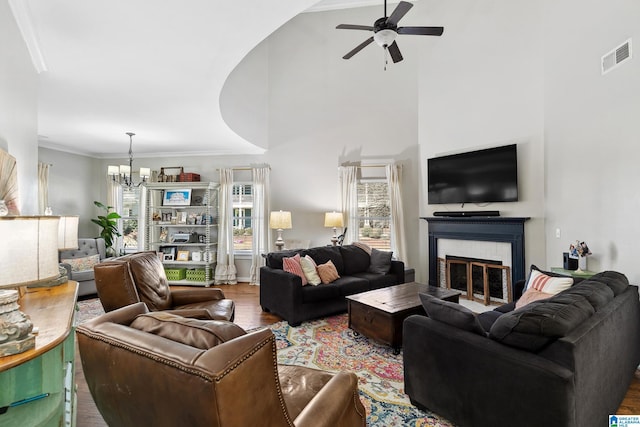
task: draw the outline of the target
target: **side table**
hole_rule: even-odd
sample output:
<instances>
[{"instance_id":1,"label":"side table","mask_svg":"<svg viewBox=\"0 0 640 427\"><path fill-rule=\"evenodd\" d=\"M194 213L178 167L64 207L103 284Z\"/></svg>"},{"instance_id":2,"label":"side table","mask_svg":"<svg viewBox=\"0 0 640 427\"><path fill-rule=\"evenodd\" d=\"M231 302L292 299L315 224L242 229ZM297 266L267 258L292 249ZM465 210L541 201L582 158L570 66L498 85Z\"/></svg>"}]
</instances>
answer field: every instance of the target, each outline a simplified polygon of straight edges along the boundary
<instances>
[{"instance_id":1,"label":"side table","mask_svg":"<svg viewBox=\"0 0 640 427\"><path fill-rule=\"evenodd\" d=\"M551 271L554 273L570 276L574 278L578 278L587 279L598 273L593 271L573 270L568 270L558 267L551 267Z\"/></svg>"}]
</instances>

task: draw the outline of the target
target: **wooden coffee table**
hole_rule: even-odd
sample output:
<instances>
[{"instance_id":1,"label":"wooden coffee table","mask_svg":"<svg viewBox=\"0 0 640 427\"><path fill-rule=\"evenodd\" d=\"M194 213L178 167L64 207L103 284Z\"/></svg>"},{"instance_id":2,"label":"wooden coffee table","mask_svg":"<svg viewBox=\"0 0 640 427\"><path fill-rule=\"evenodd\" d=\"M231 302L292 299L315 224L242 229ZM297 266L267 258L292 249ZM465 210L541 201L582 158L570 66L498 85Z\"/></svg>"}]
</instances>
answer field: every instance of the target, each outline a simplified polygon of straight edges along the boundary
<instances>
[{"instance_id":1,"label":"wooden coffee table","mask_svg":"<svg viewBox=\"0 0 640 427\"><path fill-rule=\"evenodd\" d=\"M403 321L409 316L415 314L425 315L418 293L427 293L443 300L458 303L460 292L453 290L435 287L415 282L403 284L347 296L349 321L349 327L360 334L390 346L394 348L394 353L398 354L402 345L402 337Z\"/></svg>"}]
</instances>

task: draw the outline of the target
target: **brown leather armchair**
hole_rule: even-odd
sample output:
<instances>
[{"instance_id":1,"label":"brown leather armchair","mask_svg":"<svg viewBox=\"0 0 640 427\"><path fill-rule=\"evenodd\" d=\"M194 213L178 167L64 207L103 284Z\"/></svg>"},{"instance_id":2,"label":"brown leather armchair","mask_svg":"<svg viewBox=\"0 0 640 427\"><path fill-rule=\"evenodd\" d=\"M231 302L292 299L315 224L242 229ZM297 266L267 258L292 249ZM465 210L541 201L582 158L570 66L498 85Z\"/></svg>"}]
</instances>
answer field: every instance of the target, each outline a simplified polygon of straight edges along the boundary
<instances>
[{"instance_id":1,"label":"brown leather armchair","mask_svg":"<svg viewBox=\"0 0 640 427\"><path fill-rule=\"evenodd\" d=\"M144 304L140 303L115 310L77 327L78 344L86 380L97 407L108 425L122 427L147 425L172 427L176 426L241 427L251 426L346 427L366 426L366 412L359 398L356 374L343 372L335 374L304 367L277 365L275 335L267 328L246 334L238 325L224 321L188 319L165 313L149 313Z\"/></svg>"},{"instance_id":2,"label":"brown leather armchair","mask_svg":"<svg viewBox=\"0 0 640 427\"><path fill-rule=\"evenodd\" d=\"M95 277L97 292L105 313L124 306L143 301L151 311L170 310L175 313L187 317L233 321L234 317L235 306L233 301L225 298L224 293L219 288L199 288L175 290L170 290L162 263L155 251L146 251L123 256L94 266Z\"/></svg>"}]
</instances>

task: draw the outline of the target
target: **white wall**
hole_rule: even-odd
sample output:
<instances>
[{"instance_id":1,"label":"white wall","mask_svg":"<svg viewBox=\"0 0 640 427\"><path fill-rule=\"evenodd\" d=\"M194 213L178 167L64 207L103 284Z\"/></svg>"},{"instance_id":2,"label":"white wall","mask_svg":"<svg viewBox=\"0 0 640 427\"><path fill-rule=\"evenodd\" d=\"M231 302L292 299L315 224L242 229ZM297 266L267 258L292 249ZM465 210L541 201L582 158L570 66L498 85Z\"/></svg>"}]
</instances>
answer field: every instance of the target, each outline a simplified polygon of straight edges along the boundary
<instances>
[{"instance_id":1,"label":"white wall","mask_svg":"<svg viewBox=\"0 0 640 427\"><path fill-rule=\"evenodd\" d=\"M639 172L638 164L640 125L640 59L636 56L604 76L600 73L600 57L632 36L636 50L640 39L640 2L621 0L602 2L581 2L577 0L547 1L545 56L545 105L547 179L546 228L547 241L546 250L547 265L559 265L570 243L578 239L585 241L594 254L588 258L588 268L595 271L611 269L623 272L635 283L640 282L640 269L637 263L636 248L640 227L637 215L640 211ZM561 229L561 239L555 239L555 228ZM579 10L579 19L574 14Z\"/></svg>"},{"instance_id":2,"label":"white wall","mask_svg":"<svg viewBox=\"0 0 640 427\"><path fill-rule=\"evenodd\" d=\"M37 75L31 61L28 51L13 17L8 1L0 2L0 147L16 158L19 196L19 207L21 214L28 215L38 214L38 201L37 164L38 160L37 145Z\"/></svg>"},{"instance_id":3,"label":"white wall","mask_svg":"<svg viewBox=\"0 0 640 427\"><path fill-rule=\"evenodd\" d=\"M421 171L420 186L420 216L431 216L434 211L498 210L504 216L532 218L525 225L525 245L526 262L545 266L544 195L543 51L542 5L525 0L488 0L480 3L470 0L443 3L429 0L416 3L411 12L419 15L418 20L445 27L444 33L421 57L419 80L419 132ZM519 202L509 203L438 205L427 205L426 161L431 157L500 145L518 143ZM427 223L423 220L420 225L420 246L421 262L416 270L417 280L427 280Z\"/></svg>"},{"instance_id":4,"label":"white wall","mask_svg":"<svg viewBox=\"0 0 640 427\"><path fill-rule=\"evenodd\" d=\"M408 227L409 265L420 261L417 257L418 235L410 229L418 229L417 180L419 170L417 128L418 65L419 47L417 41L409 38L398 41L406 60L396 65L390 63L385 72L383 50L374 43L348 61L342 59L343 55L371 35L367 32L335 30L338 23L355 23L370 24L382 14L381 7L299 15L275 32L239 65L227 83L223 99L251 99L251 75L261 79L265 68L268 79L268 93L265 108L268 115L268 150L263 159L272 166L272 209L291 210L294 229L285 231L285 238L311 240L312 245L328 244L333 231L323 227L324 212L340 208L339 174L338 166L346 162L380 162L395 161L404 165L405 211ZM244 136L250 134L255 125L251 120L254 105L241 111L237 102L228 107L244 119L234 122L234 129ZM263 92L256 92L255 97L256 105L263 105ZM223 113L228 117L227 105L222 104Z\"/></svg>"}]
</instances>

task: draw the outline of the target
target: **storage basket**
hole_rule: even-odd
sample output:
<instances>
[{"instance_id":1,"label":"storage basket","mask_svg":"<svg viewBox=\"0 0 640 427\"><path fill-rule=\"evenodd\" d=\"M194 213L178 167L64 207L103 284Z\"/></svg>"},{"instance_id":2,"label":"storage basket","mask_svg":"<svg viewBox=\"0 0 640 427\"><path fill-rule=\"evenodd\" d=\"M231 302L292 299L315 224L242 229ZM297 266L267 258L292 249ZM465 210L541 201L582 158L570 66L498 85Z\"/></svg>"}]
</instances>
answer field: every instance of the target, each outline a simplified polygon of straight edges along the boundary
<instances>
[{"instance_id":1,"label":"storage basket","mask_svg":"<svg viewBox=\"0 0 640 427\"><path fill-rule=\"evenodd\" d=\"M167 279L172 281L181 280L185 279L187 276L187 269L185 268L165 268L165 272Z\"/></svg>"},{"instance_id":2,"label":"storage basket","mask_svg":"<svg viewBox=\"0 0 640 427\"><path fill-rule=\"evenodd\" d=\"M195 173L187 173L181 172L179 175L179 182L200 182L200 175Z\"/></svg>"},{"instance_id":3,"label":"storage basket","mask_svg":"<svg viewBox=\"0 0 640 427\"><path fill-rule=\"evenodd\" d=\"M204 269L190 269L186 271L186 279L190 281L193 281L202 282L206 281L206 272L208 272ZM211 269L208 269L209 273L209 277L211 278Z\"/></svg>"}]
</instances>

